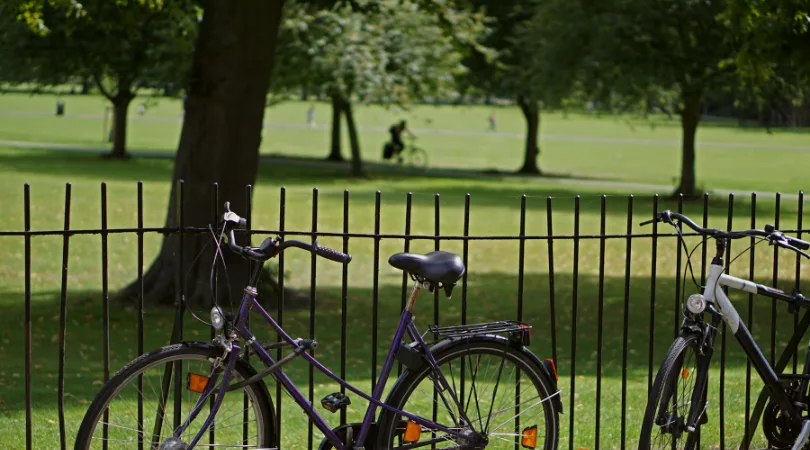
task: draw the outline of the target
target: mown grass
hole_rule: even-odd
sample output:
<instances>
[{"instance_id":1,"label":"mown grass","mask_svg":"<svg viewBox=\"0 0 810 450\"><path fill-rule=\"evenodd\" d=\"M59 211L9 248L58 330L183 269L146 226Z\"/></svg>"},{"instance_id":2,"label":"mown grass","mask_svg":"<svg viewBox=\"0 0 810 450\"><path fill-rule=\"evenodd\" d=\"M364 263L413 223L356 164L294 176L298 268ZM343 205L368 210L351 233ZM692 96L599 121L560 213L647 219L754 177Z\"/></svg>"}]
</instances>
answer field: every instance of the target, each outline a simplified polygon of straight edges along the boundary
<instances>
[{"instance_id":1,"label":"mown grass","mask_svg":"<svg viewBox=\"0 0 810 450\"><path fill-rule=\"evenodd\" d=\"M600 419L600 448L620 448L622 377L627 374L626 445L634 448L651 376L671 341L676 328L676 243L671 237L660 237L654 262L650 237L632 239L629 303L625 303L626 240L619 238L606 239L603 258L599 240L589 237L600 232L602 198L594 188L538 182L427 178L386 174L359 181L338 170L276 166L261 166L254 199L253 224L266 230L278 229L279 186L287 186L287 230L311 230L313 186L319 187L319 231L342 232L344 190L350 190L349 229L366 234L374 231L375 191L382 190L380 229L385 234L403 233L406 193L413 192L412 234L428 237L435 233L435 193L440 193L440 234L463 234L465 194L471 193L470 235L507 236L519 233L521 195L527 195L526 234L538 238L548 234L546 200L551 196L553 235L570 237L574 232L576 197L579 193L580 242L576 268L573 240L554 240L553 273L556 320L551 317L549 241L531 238L525 242L522 319L535 325L531 349L543 358L556 352L566 413L562 418L561 448L594 448L597 414ZM31 183L31 218L33 230L61 229L64 219L64 182L72 182L71 228L97 228L100 224L99 182L107 181L110 228L136 226L136 181L144 180L145 227L162 227L167 204L172 162L137 158L125 163L98 160L96 156L4 149L0 151L0 231L23 230L22 183ZM389 255L404 248L402 239L382 239L379 244L379 273L374 274L374 239L351 238L348 245L355 259L348 267L346 379L360 387L370 388L371 354L380 366L398 317L401 298L401 274L384 263ZM72 439L89 401L102 385L100 236L71 237L68 272L65 408L68 440ZM34 448L56 448L59 439L56 394L62 242L61 236L32 238L32 288ZM469 243L469 279L466 294L459 288L451 300L421 298L417 314L417 325L459 323L466 305L467 322L518 318L519 241L476 240ZM22 237L0 237L4 258L0 266L0 297L5 325L0 332L0 421L5 431L0 440L6 449L24 446L24 250ZM340 368L341 267L319 260L314 315L319 358L336 371ZM745 397L745 363L738 349L728 341L725 368L725 432L728 443L738 442L742 435ZM137 355L136 311L114 304L111 310L111 367L115 370ZM109 237L109 276L112 290L125 286L137 273L136 236L124 234ZM771 300L757 299L749 305L744 295L733 298L744 318L754 317L752 328L766 355L770 355ZM148 305L145 312L145 349L167 344L173 321L173 310ZM307 436L304 418L284 397L282 438L285 448L300 448ZM622 234L627 228L627 196L615 192L605 198L605 233ZM290 251L285 260L288 286L309 293L310 256ZM293 335L308 336L311 310L307 304L284 309L284 327ZM772 280L773 250L759 246L755 257L756 281L768 283ZM787 291L794 288L795 258L783 251L779 253L778 285ZM792 318L780 304L776 316L776 353L792 332ZM749 228L752 207L746 197L734 199L733 228ZM709 226L726 227L728 208L726 197L709 201ZM633 231L642 232L635 224L651 216L653 198L639 195L633 199ZM797 222L797 200L785 199L779 207L780 228L793 228ZM760 198L755 212L757 226L775 222L777 208L772 200ZM704 436L707 449L719 442L719 415L714 411ZM207 340L208 329L186 317L186 337ZM315 400L337 388L323 376L315 376ZM711 379L711 406L719 405L719 355ZM306 392L307 368L298 360L288 369ZM144 252L147 263L157 253L160 235L146 235ZM436 245L429 238L411 241L411 251L430 251ZM354 397L348 420L360 420L366 404ZM745 277L749 270L747 254L733 264L732 273ZM627 366L622 367L625 305L628 309ZM460 252L463 244L458 240L441 242L441 249ZM601 353L601 410L597 412L598 357ZM702 204L686 204L685 211L695 218L702 214ZM379 332L375 348L371 334L375 303ZM341 239L324 237L321 244L340 248ZM677 205L661 197L659 210ZM810 209L804 204L803 224L810 223ZM552 349L551 324L556 325L556 349ZM574 441L568 440L573 405ZM742 251L747 243L735 243L732 254ZM804 280L809 276L806 263L799 268ZM380 285L376 297L372 285L376 275Z\"/></svg>"},{"instance_id":2,"label":"mown grass","mask_svg":"<svg viewBox=\"0 0 810 450\"><path fill-rule=\"evenodd\" d=\"M681 132L678 120L656 115L648 119L623 116L604 116L550 112L541 117L541 168L549 173L570 175L575 177L674 185L680 176ZM452 106L431 106L421 105L406 112L377 106L358 106L355 111L360 127L363 159L380 161L382 144L388 139L387 127L404 117L419 138L419 144L429 152L430 166L490 170L513 171L522 165L524 120L516 107ZM705 120L699 129L696 162L698 184L705 189L720 189L740 191L795 192L808 187L805 161L810 160L806 129L797 131L775 129L771 135L761 128L742 128L732 121ZM0 140L46 142L105 147L107 134L104 128L105 101L99 96L62 96L67 104L67 116L54 116L54 95L31 96L17 93L0 94ZM310 129L305 126L307 102L287 102L268 108L265 115L266 126L261 147L262 153L322 158L326 156L330 137L328 121L331 116L330 105L323 103L315 104L318 129ZM141 116L136 111L137 100L132 103L128 134L130 148L175 151L183 121L180 100L161 98ZM487 132L487 117L494 109L498 123L498 133Z\"/></svg>"}]
</instances>

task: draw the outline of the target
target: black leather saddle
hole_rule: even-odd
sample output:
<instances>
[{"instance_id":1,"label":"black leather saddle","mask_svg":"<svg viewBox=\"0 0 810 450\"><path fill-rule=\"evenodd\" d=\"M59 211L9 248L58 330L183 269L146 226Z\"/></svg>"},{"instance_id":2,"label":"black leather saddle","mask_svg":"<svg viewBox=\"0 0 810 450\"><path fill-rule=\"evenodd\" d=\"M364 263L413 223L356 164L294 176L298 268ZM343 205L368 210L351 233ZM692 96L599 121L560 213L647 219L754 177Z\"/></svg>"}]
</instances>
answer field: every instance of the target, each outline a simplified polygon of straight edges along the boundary
<instances>
[{"instance_id":1,"label":"black leather saddle","mask_svg":"<svg viewBox=\"0 0 810 450\"><path fill-rule=\"evenodd\" d=\"M452 253L441 251L435 251L424 255L411 253L399 253L392 255L389 259L389 264L394 267L409 273L412 275L438 285L452 286L461 278L465 271L465 267L460 257Z\"/></svg>"}]
</instances>

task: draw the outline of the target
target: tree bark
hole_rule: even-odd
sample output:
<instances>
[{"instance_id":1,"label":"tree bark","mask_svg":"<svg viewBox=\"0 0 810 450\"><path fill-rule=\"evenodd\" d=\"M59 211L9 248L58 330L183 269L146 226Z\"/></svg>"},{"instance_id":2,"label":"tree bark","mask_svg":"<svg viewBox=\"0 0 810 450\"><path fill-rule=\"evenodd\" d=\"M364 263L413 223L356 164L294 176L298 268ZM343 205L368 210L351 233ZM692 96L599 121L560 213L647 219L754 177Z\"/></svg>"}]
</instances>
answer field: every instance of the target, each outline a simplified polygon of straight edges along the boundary
<instances>
[{"instance_id":1,"label":"tree bark","mask_svg":"<svg viewBox=\"0 0 810 450\"><path fill-rule=\"evenodd\" d=\"M128 90L125 93L120 91L113 101L113 147L111 153L105 154L106 157L118 159L124 159L128 158L126 147L128 112L129 105L134 97Z\"/></svg>"},{"instance_id":2,"label":"tree bark","mask_svg":"<svg viewBox=\"0 0 810 450\"><path fill-rule=\"evenodd\" d=\"M345 161L341 153L341 117L343 112L340 98L336 96L331 96L332 110L332 121L330 154L327 158L328 161L334 161L338 162Z\"/></svg>"},{"instance_id":3,"label":"tree bark","mask_svg":"<svg viewBox=\"0 0 810 450\"><path fill-rule=\"evenodd\" d=\"M522 96L518 96L518 103L525 118L527 123L525 147L525 156L523 165L517 173L537 175L541 174L537 161L540 154L540 150L538 145L539 125L539 109L537 100Z\"/></svg>"},{"instance_id":4,"label":"tree bark","mask_svg":"<svg viewBox=\"0 0 810 450\"><path fill-rule=\"evenodd\" d=\"M174 167L173 181L165 227L208 227L222 212L222 202L231 201L231 210L244 217L248 216L246 186L254 184L257 172L263 117L284 0L244 0L237 2L226 0L207 0L195 48L183 128ZM195 259L212 238L211 234L185 232L182 237L176 233L164 237L160 253L144 276L144 303L171 304L183 294L186 302L207 305L210 297L209 276L213 250L208 251L195 263ZM249 263L225 249L225 258L229 282L218 283L233 303L238 303L248 277ZM124 299L137 298L140 292L136 281L122 292ZM218 182L218 212L212 209L212 184ZM178 180L183 180L182 201ZM220 304L229 304L221 297ZM178 217L182 214L182 225Z\"/></svg>"},{"instance_id":5,"label":"tree bark","mask_svg":"<svg viewBox=\"0 0 810 450\"><path fill-rule=\"evenodd\" d=\"M341 103L341 107L346 115L346 119L350 142L352 161L352 174L359 177L365 176L360 150L359 137L354 119L352 107L350 101L344 98Z\"/></svg>"},{"instance_id":6,"label":"tree bark","mask_svg":"<svg viewBox=\"0 0 810 450\"><path fill-rule=\"evenodd\" d=\"M694 198L699 195L696 185L695 166L695 143L696 133L701 114L700 106L701 94L690 94L684 96L683 101L684 105L681 114L682 129L683 133L682 142L682 157L681 178L679 186L676 189L675 194L682 194L686 197Z\"/></svg>"}]
</instances>

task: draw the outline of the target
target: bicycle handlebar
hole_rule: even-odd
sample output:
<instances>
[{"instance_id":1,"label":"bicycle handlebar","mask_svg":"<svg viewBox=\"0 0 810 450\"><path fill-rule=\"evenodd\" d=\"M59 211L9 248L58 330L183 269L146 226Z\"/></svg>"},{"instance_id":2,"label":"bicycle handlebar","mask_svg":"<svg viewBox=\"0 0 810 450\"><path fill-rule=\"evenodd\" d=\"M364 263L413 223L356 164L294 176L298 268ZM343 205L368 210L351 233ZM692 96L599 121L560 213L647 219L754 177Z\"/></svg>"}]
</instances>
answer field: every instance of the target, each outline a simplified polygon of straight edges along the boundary
<instances>
[{"instance_id":1,"label":"bicycle handlebar","mask_svg":"<svg viewBox=\"0 0 810 450\"><path fill-rule=\"evenodd\" d=\"M770 243L796 252L810 259L810 255L801 251L810 249L810 243L793 237L786 236L772 225L766 225L765 230L727 231L702 227L697 224L686 216L681 214L666 210L657 214L655 219L643 222L639 225L642 226L658 222L663 222L675 226L674 218L685 224L698 233L716 238L735 239L746 237L757 236L766 238Z\"/></svg>"},{"instance_id":2,"label":"bicycle handlebar","mask_svg":"<svg viewBox=\"0 0 810 450\"><path fill-rule=\"evenodd\" d=\"M317 240L312 244L295 240L283 241L278 236L276 239L268 238L262 243L260 247L243 247L236 244L234 230L238 228L244 229L247 223L245 219L230 211L230 202L225 202L225 212L222 217L222 221L228 240L228 247L234 252L245 258L252 259L258 261L266 261L278 255L285 249L289 247L295 247L307 250L317 255L336 262L345 263L350 263L352 256L326 247L322 247L317 244Z\"/></svg>"}]
</instances>

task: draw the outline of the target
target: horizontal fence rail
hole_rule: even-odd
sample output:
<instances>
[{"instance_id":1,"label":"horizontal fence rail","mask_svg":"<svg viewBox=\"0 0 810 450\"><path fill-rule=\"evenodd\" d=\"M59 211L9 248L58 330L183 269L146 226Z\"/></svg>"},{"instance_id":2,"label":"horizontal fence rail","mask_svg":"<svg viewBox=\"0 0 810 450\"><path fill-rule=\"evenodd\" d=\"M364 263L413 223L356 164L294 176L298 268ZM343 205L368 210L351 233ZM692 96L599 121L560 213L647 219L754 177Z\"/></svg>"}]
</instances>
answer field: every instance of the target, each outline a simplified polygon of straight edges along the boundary
<instances>
[{"instance_id":1,"label":"horizontal fence rail","mask_svg":"<svg viewBox=\"0 0 810 450\"><path fill-rule=\"evenodd\" d=\"M526 308L540 296L546 308L536 322L531 349L540 356L557 360L565 413L561 418L564 448L635 448L643 408L637 389L649 390L667 344L680 332L682 298L696 290L684 268L690 248L675 244L677 234L670 228L656 223L640 232L637 223L662 211L662 198L587 196L599 205L588 218L582 212L584 196L571 199L521 197L514 203L519 217L513 235L478 235L470 233L475 196L464 195L462 218L449 217L441 195L433 195L432 208L433 233L414 231L414 194L397 197L405 207L402 233L382 232L383 200L389 198L378 191L374 196L372 232L350 231L352 196L346 190L340 198L339 231L322 231L319 227L323 202L316 188L311 195L311 226L306 229L289 229L288 217L293 208L283 187L278 196L278 227L263 229L253 222L253 190L249 185L244 192L248 211L235 211L249 220L241 239L267 235L311 239L332 237L333 247L349 254L358 243L369 242L372 261L368 339L371 351L364 363L368 389L374 389L378 372L378 353L386 350L390 330L380 328L382 298L381 283L381 245L391 241L400 243L400 251L410 252L421 240L432 244L432 250L447 249L447 243L457 242L467 269L457 289L459 322L466 325L480 308L472 297L472 280L481 281L475 291L486 290L489 282L477 280L470 245L505 242L502 252L515 252L516 267L499 269L516 275L513 310L503 309L502 316L488 318L526 320ZM109 228L110 200L106 184L100 184L100 228L75 227L76 202L69 183L65 188L62 230L32 230L31 187L23 187L23 230L0 230L3 247L12 240L23 242L23 315L10 320L24 322L24 448L35 448L36 434L59 435L58 448L70 448L79 424L67 421L65 412L67 364L76 354L65 347L76 321L71 316L70 269L75 270L76 237L97 235L102 266L98 323L83 323L79 326L98 329L101 372L95 391L123 364L111 364L111 317L117 307L110 285L110 238L117 235L132 236L136 250L137 270L130 275L139 293L132 306L136 355L152 350L144 345L150 331L150 317L145 314L145 239L152 235L176 236L176 292L170 341L206 340L205 336L185 336L188 267L199 262L186 260L185 246L196 236L212 235L211 228L187 222L185 183L175 186L179 206L171 227L144 227L144 185L137 184L137 227ZM56 388L52 403L34 402L32 384L41 362L31 338L41 319L35 316L33 278L32 244L49 237L61 238L61 275L58 312ZM791 206L792 223L780 221L786 201L777 193L770 218L758 212L757 194L740 200L732 194L721 199L706 195L696 204L681 197L667 203L669 209L688 213L705 227L717 206L725 202L726 229L761 228L768 222L799 238L810 231L804 227L804 195L800 192ZM756 402L760 384L746 361L744 387L727 388L727 364L737 357L723 332L714 363L711 389L719 389L717 409L709 419L716 426L702 436L725 449L728 423L737 419L729 415L725 398L744 391L744 430L735 433L748 435L763 407ZM754 295L748 295L747 309L740 306L741 317L756 331L761 347L777 370L798 371L798 342L810 320L800 312L789 319L791 330L779 331L784 316L774 299L767 315L756 314ZM294 286L308 301L305 328L309 338L316 338L318 329L339 327L337 347L340 377L346 379L351 364L347 330L358 323L349 315L352 265L343 265L339 277L339 312L332 323L316 323L323 262L312 255L308 265L310 286ZM800 290L808 264L782 250L772 250L770 283ZM747 261L748 277L754 279L761 248L753 239L733 241L726 254L726 272ZM282 253L277 260L278 301L274 313L278 324L286 326L291 313L285 305L289 284L284 275L294 263ZM446 300L436 291L431 309L423 299L421 323L450 324L439 305ZM276 426L284 440L283 418L300 414L275 386ZM690 257L699 284L705 280L708 244ZM217 302L221 283L241 284L245 280L227 279L222 267L214 269L212 299ZM206 195L211 195L211 222L220 217L223 199L216 183ZM38 420L37 408L57 409L56 429ZM547 254L542 271L526 264L541 245ZM315 403L316 377L311 365L306 373L308 399ZM527 281L529 272L546 278L547 290L538 293ZM461 234L441 234L442 227L451 219L461 222ZM321 440L309 422L307 448L316 448ZM398 305L404 306L409 281L402 273L399 300ZM617 287L608 293L607 273L621 273ZM779 280L788 261L794 269L795 280ZM585 292L583 277L595 277L595 290ZM649 249L648 267L639 268L639 254ZM673 292L662 292L657 283L670 278ZM201 259L210 262L215 250L210 245ZM350 420L344 408L337 419L341 425ZM573 199L571 212L555 210L564 200L569 208ZM701 241L695 233L683 232L694 243ZM796 339L786 340L784 335L800 330ZM608 226L610 213L622 219ZM619 341L619 352L606 351ZM748 257L734 257L749 247ZM636 282L639 272L650 278ZM584 222L596 214L598 223ZM581 322L595 316L594 324ZM644 364L629 364L643 357ZM545 228L541 234L528 229ZM538 221L537 210L546 214ZM588 339L595 334L595 345Z\"/></svg>"}]
</instances>

